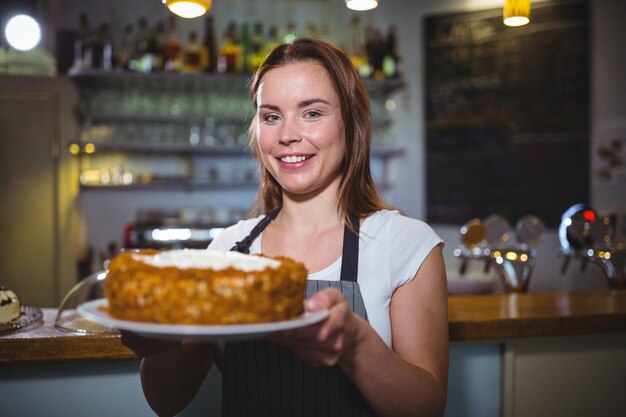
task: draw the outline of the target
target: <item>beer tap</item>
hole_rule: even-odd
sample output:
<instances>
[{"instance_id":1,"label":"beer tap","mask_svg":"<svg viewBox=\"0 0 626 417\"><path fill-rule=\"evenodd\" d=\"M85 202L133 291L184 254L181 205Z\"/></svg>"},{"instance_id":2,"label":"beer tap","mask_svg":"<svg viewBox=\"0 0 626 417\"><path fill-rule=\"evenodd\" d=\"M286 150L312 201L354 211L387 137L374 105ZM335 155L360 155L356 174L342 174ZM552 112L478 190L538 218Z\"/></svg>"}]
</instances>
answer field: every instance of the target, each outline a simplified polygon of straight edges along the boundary
<instances>
[{"instance_id":1,"label":"beer tap","mask_svg":"<svg viewBox=\"0 0 626 417\"><path fill-rule=\"evenodd\" d=\"M626 250L623 242L617 240L617 216L613 214L603 217L599 216L597 212L589 206L584 204L575 204L567 209L562 216L558 233L562 256L564 256L564 262L560 273L565 273L572 259L581 259L581 272L586 272L588 264L594 264L600 267L606 278L610 288L626 288ZM622 223L622 229L626 226Z\"/></svg>"},{"instance_id":2,"label":"beer tap","mask_svg":"<svg viewBox=\"0 0 626 417\"><path fill-rule=\"evenodd\" d=\"M485 262L483 273L488 273L493 266L506 292L522 292L527 291L531 273L535 265L536 251L530 246L538 243L545 228L542 221L535 216L529 215L520 219L516 225L516 231L517 243L511 242L511 227L507 219L498 214L493 214L482 220L474 218L460 228L461 244L454 252L455 256L461 259L460 272L461 276L464 274L470 261L477 260Z\"/></svg>"}]
</instances>

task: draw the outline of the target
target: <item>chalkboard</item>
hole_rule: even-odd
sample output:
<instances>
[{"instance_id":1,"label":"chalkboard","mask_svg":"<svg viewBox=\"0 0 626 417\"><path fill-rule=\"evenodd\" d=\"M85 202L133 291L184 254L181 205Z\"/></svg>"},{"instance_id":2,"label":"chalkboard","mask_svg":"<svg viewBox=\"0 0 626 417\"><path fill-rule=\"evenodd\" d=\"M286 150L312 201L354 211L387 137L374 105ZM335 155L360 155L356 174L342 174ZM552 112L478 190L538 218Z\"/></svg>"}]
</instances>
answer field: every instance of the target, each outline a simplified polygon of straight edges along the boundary
<instances>
[{"instance_id":1,"label":"chalkboard","mask_svg":"<svg viewBox=\"0 0 626 417\"><path fill-rule=\"evenodd\" d=\"M513 224L525 214L536 214L549 226L557 226L562 213L572 204L589 202L589 112L590 84L589 7L587 0L533 3L530 24L515 29L502 24L502 9L431 16L425 17L425 77L427 169L427 216L430 223L461 224L472 218L483 218L492 213L502 214Z\"/></svg>"}]
</instances>

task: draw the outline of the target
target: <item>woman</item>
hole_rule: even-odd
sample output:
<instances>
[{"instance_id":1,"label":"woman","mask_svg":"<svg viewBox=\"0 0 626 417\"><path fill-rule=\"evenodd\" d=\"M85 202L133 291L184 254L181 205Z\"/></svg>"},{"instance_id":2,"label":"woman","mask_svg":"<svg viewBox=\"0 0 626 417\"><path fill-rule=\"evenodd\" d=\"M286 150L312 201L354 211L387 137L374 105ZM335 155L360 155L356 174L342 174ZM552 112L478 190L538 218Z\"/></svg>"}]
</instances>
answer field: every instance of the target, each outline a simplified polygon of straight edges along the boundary
<instances>
[{"instance_id":1,"label":"woman","mask_svg":"<svg viewBox=\"0 0 626 417\"><path fill-rule=\"evenodd\" d=\"M287 256L305 263L309 273L306 310L329 309L329 317L321 323L271 336L269 341L229 343L217 349L199 344L159 344L124 335L125 342L143 358L141 373L144 391L151 406L160 415L174 415L192 399L215 359L224 374L223 407L224 415L278 415L443 416L446 398L448 353L446 280L440 239L425 223L401 215L380 201L369 171L371 116L368 97L347 56L332 45L318 40L300 39L273 50L255 74L250 91L257 112L250 129L251 141L261 165L261 180L257 210L265 213L225 229L208 248Z\"/></svg>"}]
</instances>

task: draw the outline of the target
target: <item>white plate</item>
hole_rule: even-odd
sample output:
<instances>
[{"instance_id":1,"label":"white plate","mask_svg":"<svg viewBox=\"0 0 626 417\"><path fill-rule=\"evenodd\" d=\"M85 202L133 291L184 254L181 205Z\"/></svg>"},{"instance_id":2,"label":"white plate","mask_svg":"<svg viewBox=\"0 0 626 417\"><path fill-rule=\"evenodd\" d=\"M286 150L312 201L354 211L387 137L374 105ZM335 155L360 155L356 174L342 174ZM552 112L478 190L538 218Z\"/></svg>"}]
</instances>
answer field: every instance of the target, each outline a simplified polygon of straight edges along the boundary
<instances>
[{"instance_id":1,"label":"white plate","mask_svg":"<svg viewBox=\"0 0 626 417\"><path fill-rule=\"evenodd\" d=\"M96 323L106 326L129 331L148 337L169 340L177 340L186 339L198 341L233 340L252 339L274 332L304 327L324 320L330 313L326 310L315 312L307 312L295 319L285 321L266 323L223 325L175 325L130 321L113 318L106 312L101 310L101 307L107 307L109 302L105 299L99 299L84 303L78 306L77 310L79 314Z\"/></svg>"}]
</instances>

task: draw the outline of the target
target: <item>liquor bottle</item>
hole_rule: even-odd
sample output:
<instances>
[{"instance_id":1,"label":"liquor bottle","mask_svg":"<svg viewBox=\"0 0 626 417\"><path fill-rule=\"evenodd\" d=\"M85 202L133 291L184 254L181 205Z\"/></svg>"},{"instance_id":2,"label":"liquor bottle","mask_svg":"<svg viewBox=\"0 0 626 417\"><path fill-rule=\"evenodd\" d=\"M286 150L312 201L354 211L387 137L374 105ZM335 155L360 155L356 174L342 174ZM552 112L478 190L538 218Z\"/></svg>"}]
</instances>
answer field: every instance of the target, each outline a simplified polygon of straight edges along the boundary
<instances>
[{"instance_id":1,"label":"liquor bottle","mask_svg":"<svg viewBox=\"0 0 626 417\"><path fill-rule=\"evenodd\" d=\"M100 24L96 31L92 32L92 35L90 43L91 47L91 62L90 67L94 69L102 69L103 67L104 44L102 36L105 31L105 24Z\"/></svg>"},{"instance_id":2,"label":"liquor bottle","mask_svg":"<svg viewBox=\"0 0 626 417\"><path fill-rule=\"evenodd\" d=\"M192 31L189 33L187 45L185 47L183 55L183 71L191 73L192 72L199 72L202 70L201 53L201 46L198 40L197 31Z\"/></svg>"},{"instance_id":3,"label":"liquor bottle","mask_svg":"<svg viewBox=\"0 0 626 417\"><path fill-rule=\"evenodd\" d=\"M140 17L137 22L137 29L132 42L132 52L129 64L129 69L139 72L144 72L143 62L143 58L146 51L148 38L148 28L147 19L144 17Z\"/></svg>"},{"instance_id":4,"label":"liquor bottle","mask_svg":"<svg viewBox=\"0 0 626 417\"><path fill-rule=\"evenodd\" d=\"M281 44L278 34L278 30L276 26L272 25L268 31L268 37L263 49L263 56L265 57L273 49Z\"/></svg>"},{"instance_id":5,"label":"liquor bottle","mask_svg":"<svg viewBox=\"0 0 626 417\"><path fill-rule=\"evenodd\" d=\"M241 46L237 42L236 32L237 27L235 22L230 22L227 27L224 33L222 44L219 50L218 57L218 64L217 66L218 72L225 73L231 73L235 72L239 66L236 59L241 55L240 52Z\"/></svg>"},{"instance_id":6,"label":"liquor bottle","mask_svg":"<svg viewBox=\"0 0 626 417\"><path fill-rule=\"evenodd\" d=\"M284 35L282 37L283 42L289 44L293 42L298 36L295 22L291 21L290 20L287 24L286 31Z\"/></svg>"},{"instance_id":7,"label":"liquor bottle","mask_svg":"<svg viewBox=\"0 0 626 417\"><path fill-rule=\"evenodd\" d=\"M351 20L350 27L350 33L349 42L347 50L349 56L356 70L359 72L362 66L367 64L367 59L365 53L365 38L360 19L357 15L354 15Z\"/></svg>"},{"instance_id":8,"label":"liquor bottle","mask_svg":"<svg viewBox=\"0 0 626 417\"><path fill-rule=\"evenodd\" d=\"M113 47L112 36L110 26L108 23L103 23L100 27L100 39L102 43L102 59L101 68L105 71L110 71L113 67Z\"/></svg>"},{"instance_id":9,"label":"liquor bottle","mask_svg":"<svg viewBox=\"0 0 626 417\"><path fill-rule=\"evenodd\" d=\"M164 65L163 48L159 43L159 39L164 31L164 26L161 21L157 26L150 31L148 38L145 52L142 58L144 72L155 72L163 70Z\"/></svg>"},{"instance_id":10,"label":"liquor bottle","mask_svg":"<svg viewBox=\"0 0 626 417\"><path fill-rule=\"evenodd\" d=\"M79 22L77 34L77 39L74 46L74 68L79 70L91 67L92 58L91 43L92 32L89 19L86 13L82 12L79 16Z\"/></svg>"},{"instance_id":11,"label":"liquor bottle","mask_svg":"<svg viewBox=\"0 0 626 417\"><path fill-rule=\"evenodd\" d=\"M327 23L322 23L320 27L319 36L320 39L328 42L332 42L332 38L331 36L329 27Z\"/></svg>"},{"instance_id":12,"label":"liquor bottle","mask_svg":"<svg viewBox=\"0 0 626 417\"><path fill-rule=\"evenodd\" d=\"M384 44L384 55L382 67L383 72L385 77L390 78L394 78L398 76L399 70L398 66L399 60L397 52L397 44L396 25L390 25L388 29L387 35Z\"/></svg>"},{"instance_id":13,"label":"liquor bottle","mask_svg":"<svg viewBox=\"0 0 626 417\"><path fill-rule=\"evenodd\" d=\"M305 37L313 39L317 39L320 37L319 36L316 25L313 23L308 23L305 28L304 35Z\"/></svg>"},{"instance_id":14,"label":"liquor bottle","mask_svg":"<svg viewBox=\"0 0 626 417\"><path fill-rule=\"evenodd\" d=\"M365 49L368 63L371 68L374 78L379 79L384 78L384 74L382 69L384 56L382 36L378 29L370 25L366 28Z\"/></svg>"},{"instance_id":15,"label":"liquor bottle","mask_svg":"<svg viewBox=\"0 0 626 417\"><path fill-rule=\"evenodd\" d=\"M239 62L238 72L248 73L251 69L251 60L252 50L250 32L248 23L243 23L241 26L241 36L239 41L240 47L239 51L238 64Z\"/></svg>"},{"instance_id":16,"label":"liquor bottle","mask_svg":"<svg viewBox=\"0 0 626 417\"><path fill-rule=\"evenodd\" d=\"M116 63L115 67L119 69L128 69L128 67L132 52L132 32L133 28L132 24L126 24L121 37L120 46L115 52L115 63Z\"/></svg>"},{"instance_id":17,"label":"liquor bottle","mask_svg":"<svg viewBox=\"0 0 626 417\"><path fill-rule=\"evenodd\" d=\"M176 72L181 70L181 44L178 37L176 29L176 17L172 14L167 21L167 37L164 48L164 56L165 60L164 67L165 71Z\"/></svg>"},{"instance_id":18,"label":"liquor bottle","mask_svg":"<svg viewBox=\"0 0 626 417\"><path fill-rule=\"evenodd\" d=\"M146 50L148 41L149 33L148 23L146 17L141 17L138 19L137 32L135 38L133 47L134 49L133 58L140 60L143 56Z\"/></svg>"},{"instance_id":19,"label":"liquor bottle","mask_svg":"<svg viewBox=\"0 0 626 417\"><path fill-rule=\"evenodd\" d=\"M207 60L205 68L205 71L211 73L216 72L217 68L217 44L215 36L215 31L212 16L208 16L205 20L205 35L203 45L207 52Z\"/></svg>"},{"instance_id":20,"label":"liquor bottle","mask_svg":"<svg viewBox=\"0 0 626 417\"><path fill-rule=\"evenodd\" d=\"M251 39L251 57L250 61L251 69L254 70L260 66L264 58L264 48L265 40L263 32L263 26L262 22L255 22Z\"/></svg>"}]
</instances>

